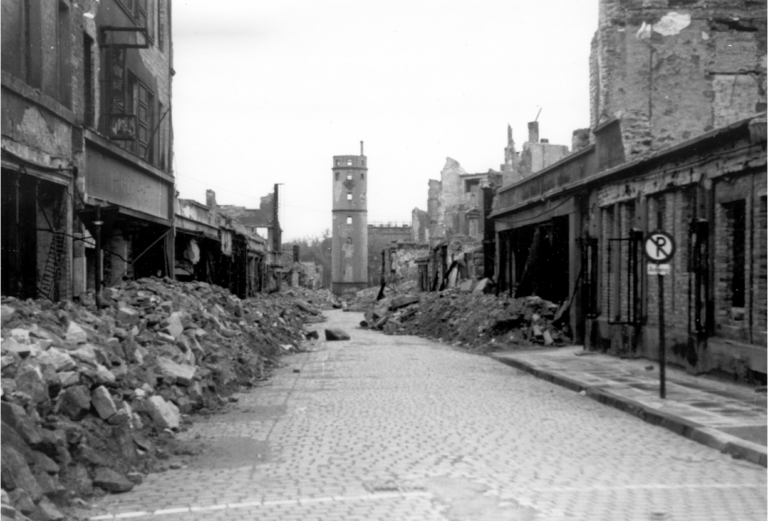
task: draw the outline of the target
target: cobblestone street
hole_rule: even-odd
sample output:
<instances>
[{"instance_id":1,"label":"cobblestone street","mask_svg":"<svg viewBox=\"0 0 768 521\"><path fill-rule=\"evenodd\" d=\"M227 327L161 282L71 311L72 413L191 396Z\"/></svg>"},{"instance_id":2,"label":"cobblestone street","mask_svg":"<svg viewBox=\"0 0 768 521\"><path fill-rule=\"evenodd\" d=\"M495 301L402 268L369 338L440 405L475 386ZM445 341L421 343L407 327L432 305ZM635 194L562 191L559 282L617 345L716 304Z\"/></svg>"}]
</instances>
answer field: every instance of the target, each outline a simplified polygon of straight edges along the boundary
<instances>
[{"instance_id":1,"label":"cobblestone street","mask_svg":"<svg viewBox=\"0 0 768 521\"><path fill-rule=\"evenodd\" d=\"M229 412L197 422L179 437L205 443L208 449L199 456L188 458L186 468L150 475L130 493L106 497L91 511L92 519L375 520L766 520L766 469L728 456L488 358L460 352L448 346L415 337L394 337L355 328L362 315L333 311L319 329L331 325L343 328L353 337L349 342L319 342L313 351L284 357L285 364L265 385L243 395Z\"/></svg>"}]
</instances>

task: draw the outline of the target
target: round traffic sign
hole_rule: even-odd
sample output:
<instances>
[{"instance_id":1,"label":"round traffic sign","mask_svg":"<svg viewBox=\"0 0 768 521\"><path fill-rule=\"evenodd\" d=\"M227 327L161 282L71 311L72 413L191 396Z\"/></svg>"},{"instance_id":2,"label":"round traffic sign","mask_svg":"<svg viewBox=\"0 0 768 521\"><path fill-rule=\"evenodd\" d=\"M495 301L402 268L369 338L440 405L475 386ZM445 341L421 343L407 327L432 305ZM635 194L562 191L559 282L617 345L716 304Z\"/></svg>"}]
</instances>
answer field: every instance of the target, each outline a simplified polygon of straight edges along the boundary
<instances>
[{"instance_id":1,"label":"round traffic sign","mask_svg":"<svg viewBox=\"0 0 768 521\"><path fill-rule=\"evenodd\" d=\"M644 243L644 252L649 261L656 263L666 263L673 257L676 248L674 240L671 235L663 231L655 231L648 234Z\"/></svg>"}]
</instances>

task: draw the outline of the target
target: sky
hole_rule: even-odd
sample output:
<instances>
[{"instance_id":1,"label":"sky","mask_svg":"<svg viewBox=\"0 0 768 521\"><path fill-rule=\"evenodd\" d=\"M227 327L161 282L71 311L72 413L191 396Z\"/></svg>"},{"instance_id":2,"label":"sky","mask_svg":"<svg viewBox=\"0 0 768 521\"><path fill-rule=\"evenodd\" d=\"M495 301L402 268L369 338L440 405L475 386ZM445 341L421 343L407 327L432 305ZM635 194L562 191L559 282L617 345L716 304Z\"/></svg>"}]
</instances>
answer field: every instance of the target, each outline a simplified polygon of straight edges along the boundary
<instances>
[{"instance_id":1,"label":"sky","mask_svg":"<svg viewBox=\"0 0 768 521\"><path fill-rule=\"evenodd\" d=\"M175 0L172 7L174 56L173 113L176 182L180 197L204 202L207 188L216 191L217 203L253 207L280 182L280 220L285 240L319 236L331 226L333 155L359 155L361 139L368 159L368 221L410 223L412 208L426 209L428 179L438 179L447 157L457 160L469 174L500 169L510 123L518 151L527 137L527 123L538 117L541 138L570 147L573 129L589 127L589 46L597 25L597 0L376 0L222 0Z\"/></svg>"}]
</instances>

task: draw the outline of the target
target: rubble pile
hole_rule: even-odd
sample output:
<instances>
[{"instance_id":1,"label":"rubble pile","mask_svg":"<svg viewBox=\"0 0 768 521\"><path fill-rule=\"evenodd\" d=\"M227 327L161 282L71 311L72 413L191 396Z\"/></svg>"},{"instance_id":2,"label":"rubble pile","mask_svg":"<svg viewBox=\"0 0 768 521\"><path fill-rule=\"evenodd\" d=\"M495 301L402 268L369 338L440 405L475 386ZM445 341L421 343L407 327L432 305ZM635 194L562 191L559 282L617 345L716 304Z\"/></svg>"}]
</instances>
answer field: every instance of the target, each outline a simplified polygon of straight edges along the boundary
<instances>
[{"instance_id":1,"label":"rubble pile","mask_svg":"<svg viewBox=\"0 0 768 521\"><path fill-rule=\"evenodd\" d=\"M52 520L64 518L57 507L80 503L93 494L128 491L161 459L165 459L174 435L193 412L211 412L226 403L222 397L265 378L267 370L281 353L301 347L303 322L322 313L307 302L276 293L242 301L222 288L199 282L180 283L165 279L142 279L104 290L100 309L93 303L53 302L2 298L2 474L3 514L11 510L16 519Z\"/></svg>"},{"instance_id":2,"label":"rubble pile","mask_svg":"<svg viewBox=\"0 0 768 521\"><path fill-rule=\"evenodd\" d=\"M473 349L491 350L520 346L552 346L563 345L569 342L568 326L558 305L535 296L515 298L485 294L481 292L465 292L458 288L436 293L407 294L381 300L367 310L361 327L380 330L388 334L410 334L437 339Z\"/></svg>"},{"instance_id":3,"label":"rubble pile","mask_svg":"<svg viewBox=\"0 0 768 521\"><path fill-rule=\"evenodd\" d=\"M302 299L312 306L319 310L340 309L342 305L338 298L328 289L318 289L314 290L300 287L293 287L283 292L282 294L290 297L294 297Z\"/></svg>"},{"instance_id":4,"label":"rubble pile","mask_svg":"<svg viewBox=\"0 0 768 521\"><path fill-rule=\"evenodd\" d=\"M377 302L377 298L380 292L380 287L371 287L359 291L351 298L345 301L345 310L350 311L363 312L370 308ZM406 281L396 285L386 285L384 291L384 296L390 298L402 294L414 293L418 284L414 281Z\"/></svg>"}]
</instances>

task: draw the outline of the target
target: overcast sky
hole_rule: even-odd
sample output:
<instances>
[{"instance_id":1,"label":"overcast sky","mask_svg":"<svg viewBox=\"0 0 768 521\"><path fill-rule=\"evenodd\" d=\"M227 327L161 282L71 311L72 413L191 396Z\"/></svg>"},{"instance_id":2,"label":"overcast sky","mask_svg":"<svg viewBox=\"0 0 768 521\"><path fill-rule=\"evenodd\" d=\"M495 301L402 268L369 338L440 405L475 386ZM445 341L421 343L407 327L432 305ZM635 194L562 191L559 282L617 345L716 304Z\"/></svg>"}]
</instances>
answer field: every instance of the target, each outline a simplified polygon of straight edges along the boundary
<instances>
[{"instance_id":1,"label":"overcast sky","mask_svg":"<svg viewBox=\"0 0 768 521\"><path fill-rule=\"evenodd\" d=\"M363 139L369 168L368 221L409 221L414 206L426 210L428 179L438 179L447 156L457 160L470 173L498 170L504 156L507 123L511 124L518 150L527 137L527 123L539 115L541 137L570 147L572 130L589 126L588 59L591 39L597 26L597 0L406 0L369 1L355 0L227 0L213 3L205 0L176 0L173 4L175 169L180 197L205 202L205 189L215 189L218 203L258 207L260 197L272 191L273 183L281 183L283 239L319 235L331 226L332 156L359 154L359 142Z\"/></svg>"}]
</instances>

